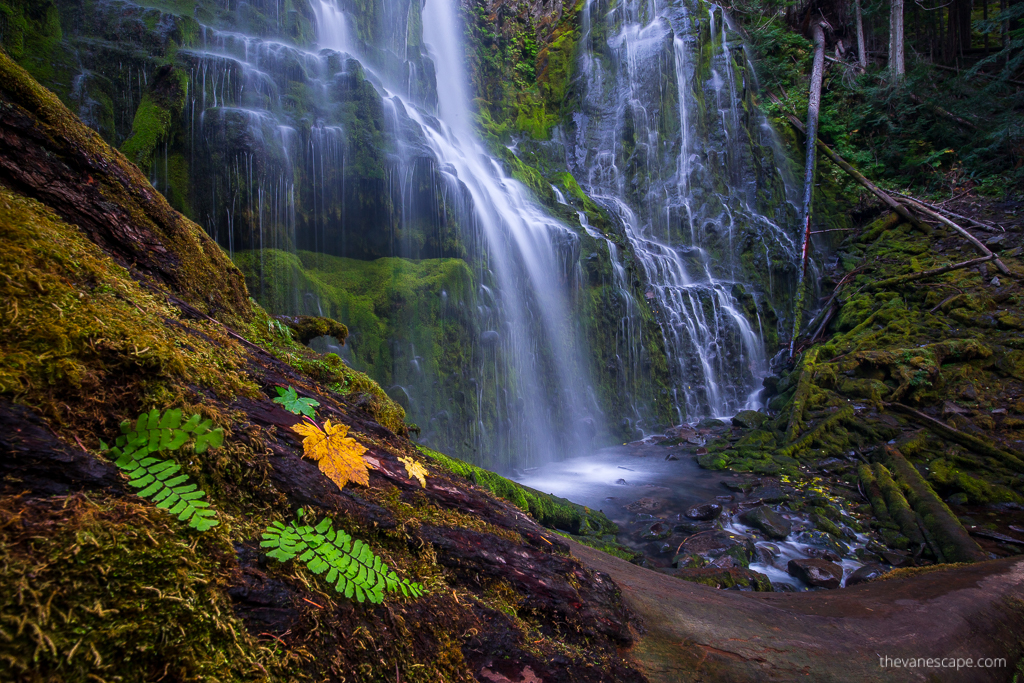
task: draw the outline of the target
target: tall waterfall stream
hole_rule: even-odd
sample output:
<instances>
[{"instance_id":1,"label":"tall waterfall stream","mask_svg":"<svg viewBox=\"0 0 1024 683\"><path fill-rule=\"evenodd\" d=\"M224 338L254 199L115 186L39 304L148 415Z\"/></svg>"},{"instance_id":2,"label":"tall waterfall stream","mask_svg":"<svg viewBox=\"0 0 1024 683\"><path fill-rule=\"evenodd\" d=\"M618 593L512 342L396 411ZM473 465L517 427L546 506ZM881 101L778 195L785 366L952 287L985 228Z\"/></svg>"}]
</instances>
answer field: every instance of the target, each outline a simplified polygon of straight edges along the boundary
<instances>
[{"instance_id":1,"label":"tall waterfall stream","mask_svg":"<svg viewBox=\"0 0 1024 683\"><path fill-rule=\"evenodd\" d=\"M700 2L588 1L582 12L575 82L581 105L545 144L591 200L590 213L565 187L551 186L556 201L547 207L481 142L471 101L462 28L454 0L386 0L374 31L351 5L333 0L312 0L317 45L307 50L281 40L202 25L198 45L181 51L191 71L186 114L192 173L208 183L192 191L193 212L250 276L254 293L273 313L327 315L347 323L351 336L345 349L318 339L320 350L334 351L378 380L402 404L428 445L501 470L586 454L597 444L646 436L661 427L760 407L759 394L791 288L786 276L795 260L793 192L772 129L750 100L756 84L741 42L721 8ZM151 172L158 189L171 190L172 169L166 155ZM585 269L606 262L611 277L594 284ZM370 301L369 286L379 287L391 301ZM593 225L595 205L605 224Z\"/></svg>"}]
</instances>

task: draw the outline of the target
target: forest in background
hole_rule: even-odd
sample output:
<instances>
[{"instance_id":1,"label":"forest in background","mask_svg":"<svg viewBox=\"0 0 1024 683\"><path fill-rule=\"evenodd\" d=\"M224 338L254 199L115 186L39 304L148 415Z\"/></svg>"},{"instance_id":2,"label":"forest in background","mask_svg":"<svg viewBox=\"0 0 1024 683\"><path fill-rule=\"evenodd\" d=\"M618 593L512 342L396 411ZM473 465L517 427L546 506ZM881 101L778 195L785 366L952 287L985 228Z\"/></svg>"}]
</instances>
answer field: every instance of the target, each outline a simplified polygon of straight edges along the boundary
<instances>
[{"instance_id":1,"label":"forest in background","mask_svg":"<svg viewBox=\"0 0 1024 683\"><path fill-rule=\"evenodd\" d=\"M797 3L769 0L740 0L726 6L742 27L756 55L762 107L778 120L790 112L802 117L809 97L804 75L809 73L813 47L808 39L811 23L823 23L826 37L826 73L823 91L820 138L861 171L891 189L909 189L947 197L971 190L1000 200L1019 193L1024 185L1024 3L971 0L862 0Z\"/></svg>"}]
</instances>

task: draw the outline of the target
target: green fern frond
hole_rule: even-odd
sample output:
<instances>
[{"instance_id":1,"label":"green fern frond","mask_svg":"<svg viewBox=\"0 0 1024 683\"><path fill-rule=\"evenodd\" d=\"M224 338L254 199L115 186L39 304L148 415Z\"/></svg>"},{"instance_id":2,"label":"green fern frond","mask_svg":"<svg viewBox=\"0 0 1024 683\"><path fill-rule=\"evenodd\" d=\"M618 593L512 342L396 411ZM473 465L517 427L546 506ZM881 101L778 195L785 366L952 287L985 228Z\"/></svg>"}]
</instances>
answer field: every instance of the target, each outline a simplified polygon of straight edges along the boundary
<instances>
[{"instance_id":1,"label":"green fern frond","mask_svg":"<svg viewBox=\"0 0 1024 683\"><path fill-rule=\"evenodd\" d=\"M325 580L334 586L335 590L350 599L354 598L359 602L382 603L386 592L399 592L408 597L421 597L427 590L420 584L401 579L361 540L354 540L344 530L334 530L332 519L326 518L314 527L300 523L305 513L300 508L297 519L287 526L280 522L273 522L262 536L261 548L268 549L267 555L284 563L297 558L318 576L326 574Z\"/></svg>"},{"instance_id":2,"label":"green fern frond","mask_svg":"<svg viewBox=\"0 0 1024 683\"><path fill-rule=\"evenodd\" d=\"M183 424L179 408L163 413L155 409L143 414L134 422L126 421L120 425L122 433L111 448L101 441L101 447L115 458L115 464L126 473L132 486L139 489L136 495L152 500L160 508L166 510L199 531L206 531L219 523L209 503L201 500L205 493L189 482L188 475L179 474L181 467L173 461L150 457L151 453L178 450L193 437L195 453L202 453L211 448L221 447L223 440L223 428L213 428L212 420L204 420L198 415L193 415Z\"/></svg>"}]
</instances>

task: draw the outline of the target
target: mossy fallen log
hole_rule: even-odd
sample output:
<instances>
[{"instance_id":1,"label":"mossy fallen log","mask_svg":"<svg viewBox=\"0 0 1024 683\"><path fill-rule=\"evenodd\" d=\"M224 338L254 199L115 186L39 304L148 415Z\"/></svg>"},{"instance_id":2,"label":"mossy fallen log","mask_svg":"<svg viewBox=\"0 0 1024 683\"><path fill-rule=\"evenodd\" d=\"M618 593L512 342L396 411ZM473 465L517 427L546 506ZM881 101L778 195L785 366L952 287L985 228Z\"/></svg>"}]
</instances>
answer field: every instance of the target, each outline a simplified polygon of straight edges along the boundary
<instances>
[{"instance_id":1,"label":"mossy fallen log","mask_svg":"<svg viewBox=\"0 0 1024 683\"><path fill-rule=\"evenodd\" d=\"M855 413L852 407L844 406L835 413L826 418L796 441L780 449L777 454L790 457L816 446L826 446L833 445L843 439L829 438L831 434L841 427L843 423L853 418Z\"/></svg>"},{"instance_id":2,"label":"mossy fallen log","mask_svg":"<svg viewBox=\"0 0 1024 683\"><path fill-rule=\"evenodd\" d=\"M967 434L921 412L899 403L890 403L885 406L911 416L916 421L938 434L947 438L980 454L992 457L1019 473L1024 473L1024 459L1015 453L997 446L991 441L975 435Z\"/></svg>"},{"instance_id":3,"label":"mossy fallen log","mask_svg":"<svg viewBox=\"0 0 1024 683\"><path fill-rule=\"evenodd\" d=\"M938 268L911 273L870 283L865 288L866 290L881 289L887 289L900 286L907 283L961 269L968 268L985 263L994 259L995 255L990 255Z\"/></svg>"},{"instance_id":4,"label":"mossy fallen log","mask_svg":"<svg viewBox=\"0 0 1024 683\"><path fill-rule=\"evenodd\" d=\"M880 487L876 478L870 467L866 464L861 464L858 469L859 480L865 496L867 497L876 518L881 522L889 522L891 518Z\"/></svg>"},{"instance_id":5,"label":"mossy fallen log","mask_svg":"<svg viewBox=\"0 0 1024 683\"><path fill-rule=\"evenodd\" d=\"M889 471L884 465L876 463L874 467L874 473L885 500L888 512L892 518L899 526L901 532L917 547L927 542L918 527L916 517L909 503L892 477Z\"/></svg>"},{"instance_id":6,"label":"mossy fallen log","mask_svg":"<svg viewBox=\"0 0 1024 683\"><path fill-rule=\"evenodd\" d=\"M959 522L956 517L923 478L916 468L911 465L896 447L885 445L884 452L892 468L908 491L910 503L921 517L924 527L934 540L941 552L939 557L951 562L975 562L989 559Z\"/></svg>"},{"instance_id":7,"label":"mossy fallen log","mask_svg":"<svg viewBox=\"0 0 1024 683\"><path fill-rule=\"evenodd\" d=\"M804 418L807 400L812 390L812 381L814 364L818 353L818 349L811 349L804 354L801 370L792 402L792 408L787 433L787 440L790 444L796 441L805 425Z\"/></svg>"}]
</instances>

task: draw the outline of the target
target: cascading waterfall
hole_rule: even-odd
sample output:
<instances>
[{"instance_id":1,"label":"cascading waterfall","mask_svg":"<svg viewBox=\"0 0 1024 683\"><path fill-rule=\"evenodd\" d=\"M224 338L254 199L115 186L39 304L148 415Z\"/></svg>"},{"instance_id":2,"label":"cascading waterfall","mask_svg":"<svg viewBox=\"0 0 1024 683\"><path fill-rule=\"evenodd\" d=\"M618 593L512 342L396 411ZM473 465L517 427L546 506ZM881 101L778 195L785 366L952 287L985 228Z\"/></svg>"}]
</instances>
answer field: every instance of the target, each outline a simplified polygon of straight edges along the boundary
<instances>
[{"instance_id":1,"label":"cascading waterfall","mask_svg":"<svg viewBox=\"0 0 1024 683\"><path fill-rule=\"evenodd\" d=\"M476 277L481 286L476 320L483 329L479 335L483 361L475 381L477 415L494 415L492 433L481 419L473 427L473 436L479 447L518 453L517 464L560 457L587 447L598 407L588 400L586 373L570 312L573 272L578 266L578 235L541 210L521 184L505 175L498 163L484 151L473 130L454 12L447 0L429 0L424 9L424 38L435 64L446 76L438 83L438 116L434 118L400 93L401 84L391 84L381 77L385 102L396 131L411 122L421 133L448 189L445 197L468 192L469 204L461 211L468 242L483 241L483 257ZM343 53L359 53L349 41L344 16L330 0L320 0L317 7L320 46ZM399 173L411 166L408 150L414 143L399 134L397 148ZM402 187L410 181L403 176L398 183ZM400 186L398 196L407 196Z\"/></svg>"},{"instance_id":2,"label":"cascading waterfall","mask_svg":"<svg viewBox=\"0 0 1024 683\"><path fill-rule=\"evenodd\" d=\"M553 186L557 203L546 209L485 150L477 135L465 65L463 31L454 0L380 0L370 9L339 0L310 0L305 15L278 16L274 0L251 0L271 21L248 23L242 8L221 15L216 26L202 25L174 58L187 79L183 131L157 151L151 170L152 181L227 249L247 274L251 290L273 313L327 315L350 325L348 346L316 342L376 378L422 429L422 442L493 467L516 467L584 452L604 432L630 438L660 425L754 407L765 366L765 339L777 323L772 308L786 294L774 280L791 269L796 249L783 226L794 225L770 127L749 100L752 72L722 10L691 0L590 0L581 14L583 35L573 90L582 106L555 130L549 149L565 149L565 167L605 213ZM139 72L139 92L161 91L160 74ZM594 340L591 359L583 350L583 337Z\"/></svg>"},{"instance_id":3,"label":"cascading waterfall","mask_svg":"<svg viewBox=\"0 0 1024 683\"><path fill-rule=\"evenodd\" d=\"M745 55L721 8L676 2L588 0L583 21L585 49L581 51L582 111L574 117L575 136L568 154L570 167L587 193L617 219L637 263L645 299L659 325L672 381L672 400L680 421L756 408L761 381L767 374L763 325L756 305L743 307L736 296L743 293L741 254L759 251L766 260L793 262L796 246L785 228L794 226L793 208L775 162L770 128L754 107L744 108L751 68L738 73L735 61ZM623 346L635 354L639 351L635 344Z\"/></svg>"}]
</instances>

